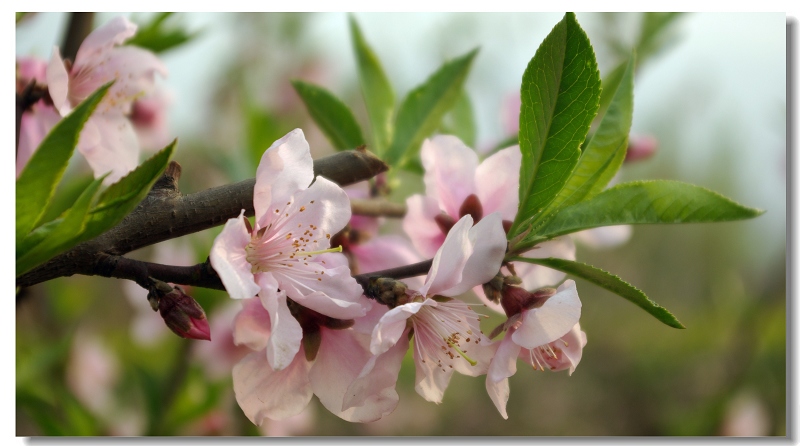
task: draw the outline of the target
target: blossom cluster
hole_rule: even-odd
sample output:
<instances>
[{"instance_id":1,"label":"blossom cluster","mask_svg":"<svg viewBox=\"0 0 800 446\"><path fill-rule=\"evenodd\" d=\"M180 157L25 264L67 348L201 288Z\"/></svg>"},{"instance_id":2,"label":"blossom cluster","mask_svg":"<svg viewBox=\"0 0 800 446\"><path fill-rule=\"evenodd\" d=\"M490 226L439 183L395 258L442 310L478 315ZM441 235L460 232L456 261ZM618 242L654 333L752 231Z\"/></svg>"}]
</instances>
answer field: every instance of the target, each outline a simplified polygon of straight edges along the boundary
<instances>
[{"instance_id":1,"label":"blossom cluster","mask_svg":"<svg viewBox=\"0 0 800 446\"><path fill-rule=\"evenodd\" d=\"M46 88L46 94L21 113L16 166L17 178L32 155L52 127L82 101L104 84L115 81L95 112L85 124L81 132L77 147L88 163L97 179L107 173L105 183L113 183L138 166L140 149L154 150L162 148L169 140L166 122L166 107L169 101L169 95L158 88L155 82L156 74L167 77L166 65L153 53L139 47L121 45L136 34L137 26L123 17L116 17L87 36L78 50L74 61L62 59L59 49L55 47L49 62L32 57L22 58L17 61L17 94L21 93L32 85Z\"/></svg>"},{"instance_id":2,"label":"blossom cluster","mask_svg":"<svg viewBox=\"0 0 800 446\"><path fill-rule=\"evenodd\" d=\"M403 226L411 244L396 236L377 236L377 222L351 215L348 193L324 177L314 175L309 147L301 129L296 129L274 143L263 155L256 174L253 223L242 214L228 221L209 253L211 263L231 297L243 302L233 324L233 342L252 351L233 367L233 384L237 402L250 420L259 426L267 419L282 420L302 412L314 394L331 413L352 422L373 422L392 412L398 403L397 380L404 357L410 349L416 366L415 391L426 400L440 404L453 372L476 377L485 375L486 390L502 416L507 419L508 378L516 372L517 358L540 370L576 370L586 338L579 325L581 306L574 281L568 280L556 288L564 274L524 262L517 265L506 263L507 231L517 211L520 152L518 145L499 151L480 163L475 152L453 136L437 136L423 142L422 153L426 194L409 197ZM379 275L369 276L368 283L355 281L350 266L364 273L432 257L432 263L425 279L397 280ZM485 306L461 300L473 289L488 306L508 316L488 337L482 330L480 321L487 317L474 309ZM574 243L567 237L541 244L523 256L574 258Z\"/></svg>"}]
</instances>

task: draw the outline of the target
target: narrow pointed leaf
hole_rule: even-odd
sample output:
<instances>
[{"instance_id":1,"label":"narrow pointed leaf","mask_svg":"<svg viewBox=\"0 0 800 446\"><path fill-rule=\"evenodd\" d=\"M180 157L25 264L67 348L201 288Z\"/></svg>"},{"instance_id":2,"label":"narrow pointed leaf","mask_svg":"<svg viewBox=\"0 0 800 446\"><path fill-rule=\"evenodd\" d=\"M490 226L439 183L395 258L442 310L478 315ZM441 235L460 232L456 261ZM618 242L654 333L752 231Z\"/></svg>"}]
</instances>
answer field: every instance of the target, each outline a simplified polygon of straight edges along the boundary
<instances>
[{"instance_id":1,"label":"narrow pointed leaf","mask_svg":"<svg viewBox=\"0 0 800 446\"><path fill-rule=\"evenodd\" d=\"M98 89L79 105L67 116L56 124L33 154L25 167L16 182L16 241L20 242L32 229L46 209L65 170L72 155L84 125L106 93L111 84L111 82Z\"/></svg>"},{"instance_id":2,"label":"narrow pointed leaf","mask_svg":"<svg viewBox=\"0 0 800 446\"><path fill-rule=\"evenodd\" d=\"M523 257L513 257L509 261L519 261L537 264L560 271L591 282L624 298L643 309L660 321L669 326L676 328L685 328L668 310L652 301L640 290L616 276L598 268L583 263L556 258L543 258L539 259Z\"/></svg>"},{"instance_id":3,"label":"narrow pointed leaf","mask_svg":"<svg viewBox=\"0 0 800 446\"><path fill-rule=\"evenodd\" d=\"M563 20L556 25L540 46L528 65L522 79L519 141L522 154L519 195L520 201L519 210L508 236L514 237L524 230L524 225L550 202L563 187L577 163L581 153L580 147L585 138L597 110L600 93L600 80L594 53L588 38L577 22L574 13L568 13Z\"/></svg>"},{"instance_id":4,"label":"narrow pointed leaf","mask_svg":"<svg viewBox=\"0 0 800 446\"><path fill-rule=\"evenodd\" d=\"M421 85L410 92L401 105L397 114L394 137L384 159L391 166L403 166L416 156L420 149L423 139L429 136L438 128L445 113L450 110L457 100L474 58L477 53L477 48L465 55L446 63Z\"/></svg>"},{"instance_id":5,"label":"narrow pointed leaf","mask_svg":"<svg viewBox=\"0 0 800 446\"><path fill-rule=\"evenodd\" d=\"M86 240L96 237L116 225L140 203L148 193L155 182L166 168L177 141L177 139L159 152L144 162L127 175L107 188L100 196L96 204L90 212L91 216L82 237Z\"/></svg>"},{"instance_id":6,"label":"narrow pointed leaf","mask_svg":"<svg viewBox=\"0 0 800 446\"><path fill-rule=\"evenodd\" d=\"M352 149L364 144L364 139L360 128L349 108L329 91L319 86L296 80L291 83L304 103L311 116L335 148L339 150Z\"/></svg>"},{"instance_id":7,"label":"narrow pointed leaf","mask_svg":"<svg viewBox=\"0 0 800 446\"><path fill-rule=\"evenodd\" d=\"M35 230L31 236L43 239L31 248L18 253L16 268L17 277L58 254L74 246L81 241L81 235L84 230L89 219L89 211L105 176L93 181L83 192L71 207L60 217L61 222L51 230L43 237L39 236ZM23 245L29 245L24 240ZM43 228L49 226L44 224Z\"/></svg>"},{"instance_id":8,"label":"narrow pointed leaf","mask_svg":"<svg viewBox=\"0 0 800 446\"><path fill-rule=\"evenodd\" d=\"M730 221L752 218L761 215L763 211L743 206L717 193L701 187L675 181L654 180L623 183L602 192L593 198L562 209L535 235L547 238L596 227L626 224L689 223Z\"/></svg>"},{"instance_id":9,"label":"narrow pointed leaf","mask_svg":"<svg viewBox=\"0 0 800 446\"><path fill-rule=\"evenodd\" d=\"M380 62L376 54L367 43L359 26L354 17L350 16L350 26L353 48L356 56L357 66L361 88L370 122L373 136L373 145L372 150L380 157L391 142L392 134L392 120L394 116L395 94Z\"/></svg>"},{"instance_id":10,"label":"narrow pointed leaf","mask_svg":"<svg viewBox=\"0 0 800 446\"><path fill-rule=\"evenodd\" d=\"M536 228L547 221L561 208L569 206L601 192L618 171L624 160L626 152L633 111L633 87L634 61L632 57L625 65L626 68L616 86L603 89L603 96L613 96L607 111L594 134L582 152L577 164L565 185L558 194L533 222L534 228L533 235L537 232Z\"/></svg>"}]
</instances>

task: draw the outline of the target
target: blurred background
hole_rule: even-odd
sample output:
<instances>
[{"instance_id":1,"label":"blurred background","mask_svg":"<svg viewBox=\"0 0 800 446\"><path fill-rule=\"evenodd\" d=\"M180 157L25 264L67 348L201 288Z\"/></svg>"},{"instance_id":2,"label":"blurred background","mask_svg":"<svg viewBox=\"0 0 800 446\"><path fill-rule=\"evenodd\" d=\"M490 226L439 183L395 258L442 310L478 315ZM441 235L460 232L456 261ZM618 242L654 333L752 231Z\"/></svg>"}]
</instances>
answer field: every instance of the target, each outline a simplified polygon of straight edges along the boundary
<instances>
[{"instance_id":1,"label":"blurred background","mask_svg":"<svg viewBox=\"0 0 800 446\"><path fill-rule=\"evenodd\" d=\"M414 364L408 356L397 385L402 399L394 413L373 424L349 424L330 414L314 399L303 415L255 428L240 411L231 392L230 369L242 352L232 347L227 329L236 310L224 293L199 288L189 291L204 307L212 323L212 343L182 340L167 330L136 284L98 277L61 278L24 290L16 305L16 435L707 435L786 435L786 18L784 14L686 14L648 18L640 13L577 14L594 47L602 76L618 65L634 45L640 58L636 76L633 135L655 138L659 149L652 158L623 166L620 180L672 179L704 186L743 204L768 211L755 220L718 224L635 227L627 243L602 249L579 244L577 259L617 274L672 311L688 329L672 330L622 299L588 283L577 281L584 308L581 324L589 339L575 374L534 372L522 365L510 381L509 420L502 420L485 392L484 380L455 375L441 405L430 404L414 393ZM174 159L182 164L181 191L188 193L252 177L261 154L275 140L297 126L304 129L316 158L334 151L312 120L288 81L297 78L327 87L353 109L360 123L368 122L359 87L346 14L186 14L171 15L169 23L192 38L159 54L171 73L162 83L169 98L169 133L180 140ZM475 120L471 144L483 154L512 135L522 73L541 42L563 14L497 13L356 14L361 30L383 64L399 100L446 61L480 46L465 88ZM70 15L57 13L26 14L16 25L16 55L49 58L53 45L60 45ZM138 251L130 256L183 266L204 261L220 227ZM409 174L391 198L398 201L422 188L420 178ZM75 185L86 184L88 172L78 159L69 171ZM153 15L132 14L131 21L147 24ZM94 17L95 27L114 17L102 12ZM655 23L661 27L646 40L642 31ZM502 320L494 315L486 324L489 330ZM59 194L68 204L70 191L66 186ZM397 222L387 222L385 233L398 228Z\"/></svg>"}]
</instances>

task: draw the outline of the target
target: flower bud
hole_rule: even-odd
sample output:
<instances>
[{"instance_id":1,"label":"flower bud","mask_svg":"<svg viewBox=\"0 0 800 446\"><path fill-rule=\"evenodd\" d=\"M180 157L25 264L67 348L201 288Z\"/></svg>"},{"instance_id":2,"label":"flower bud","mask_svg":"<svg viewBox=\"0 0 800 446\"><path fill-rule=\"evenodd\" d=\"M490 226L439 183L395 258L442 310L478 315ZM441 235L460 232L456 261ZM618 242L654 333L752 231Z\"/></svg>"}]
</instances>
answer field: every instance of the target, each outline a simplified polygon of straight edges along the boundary
<instances>
[{"instance_id":1,"label":"flower bud","mask_svg":"<svg viewBox=\"0 0 800 446\"><path fill-rule=\"evenodd\" d=\"M174 333L184 338L206 340L211 340L209 324L203 309L193 298L185 294L181 288L177 286L173 287L161 281L155 281L148 295L148 300L152 303L157 300L160 313L166 324Z\"/></svg>"},{"instance_id":2,"label":"flower bud","mask_svg":"<svg viewBox=\"0 0 800 446\"><path fill-rule=\"evenodd\" d=\"M408 303L409 294L407 286L402 282L386 277L370 277L368 284L364 288L364 295L376 301L391 308Z\"/></svg>"},{"instance_id":3,"label":"flower bud","mask_svg":"<svg viewBox=\"0 0 800 446\"><path fill-rule=\"evenodd\" d=\"M647 159L654 155L658 147L658 143L657 139L649 135L633 137L630 138L624 161L626 163L639 161Z\"/></svg>"},{"instance_id":4,"label":"flower bud","mask_svg":"<svg viewBox=\"0 0 800 446\"><path fill-rule=\"evenodd\" d=\"M509 318L520 313L525 310L540 307L550 297L556 293L556 288L542 288L532 292L525 290L521 285L521 280L516 276L506 276L503 281L502 295L500 303Z\"/></svg>"},{"instance_id":5,"label":"flower bud","mask_svg":"<svg viewBox=\"0 0 800 446\"><path fill-rule=\"evenodd\" d=\"M459 216L462 217L468 214L472 216L474 222L476 223L482 219L483 215L483 210L482 205L479 199L476 194L471 194L466 197L459 209Z\"/></svg>"}]
</instances>

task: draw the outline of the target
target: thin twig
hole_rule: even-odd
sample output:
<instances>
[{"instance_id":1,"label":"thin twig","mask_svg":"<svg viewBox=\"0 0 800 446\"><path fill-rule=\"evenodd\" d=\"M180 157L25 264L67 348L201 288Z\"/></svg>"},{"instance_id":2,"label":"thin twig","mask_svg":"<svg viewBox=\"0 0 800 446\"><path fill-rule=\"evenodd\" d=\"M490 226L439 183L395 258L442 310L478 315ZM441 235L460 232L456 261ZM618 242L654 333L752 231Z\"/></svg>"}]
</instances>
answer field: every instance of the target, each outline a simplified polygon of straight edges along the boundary
<instances>
[{"instance_id":1,"label":"thin twig","mask_svg":"<svg viewBox=\"0 0 800 446\"><path fill-rule=\"evenodd\" d=\"M407 211L405 204L393 203L383 199L350 199L352 214L357 215L378 217L380 216L400 218L404 217Z\"/></svg>"}]
</instances>

